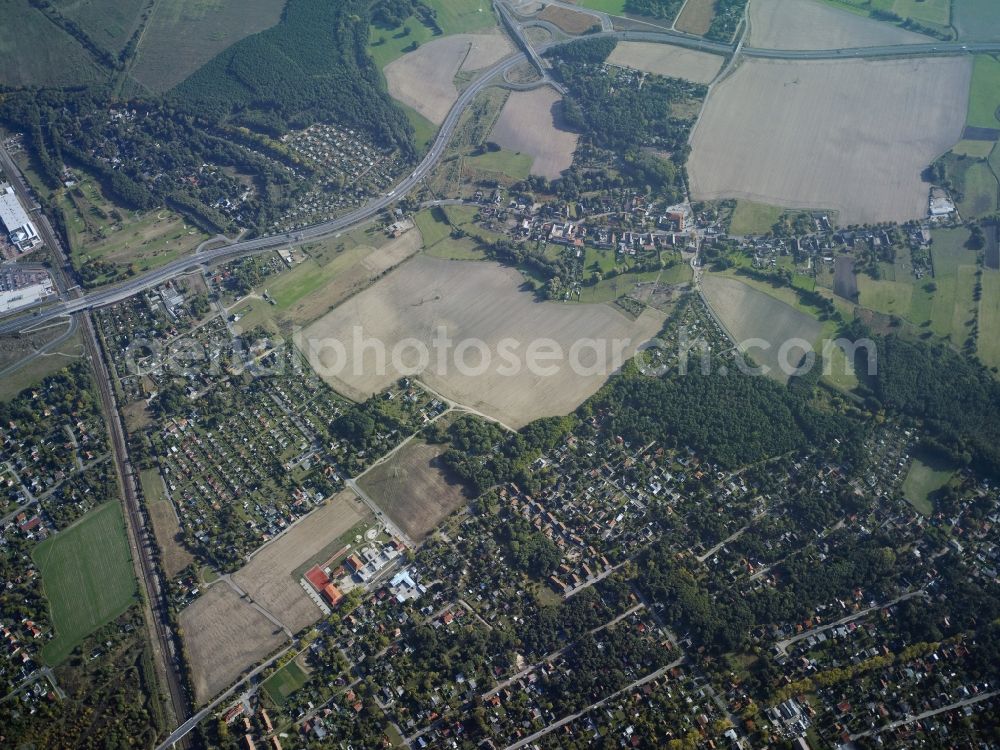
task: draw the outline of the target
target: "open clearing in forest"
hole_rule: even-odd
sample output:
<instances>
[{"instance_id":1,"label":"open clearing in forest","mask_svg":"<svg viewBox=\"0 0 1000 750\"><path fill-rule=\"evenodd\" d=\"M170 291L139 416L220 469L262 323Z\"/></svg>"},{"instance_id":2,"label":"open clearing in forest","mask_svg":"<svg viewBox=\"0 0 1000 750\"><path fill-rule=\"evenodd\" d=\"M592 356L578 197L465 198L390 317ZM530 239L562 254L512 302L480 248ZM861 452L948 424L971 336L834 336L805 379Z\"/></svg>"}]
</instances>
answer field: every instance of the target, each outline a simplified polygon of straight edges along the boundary
<instances>
[{"instance_id":1,"label":"open clearing in forest","mask_svg":"<svg viewBox=\"0 0 1000 750\"><path fill-rule=\"evenodd\" d=\"M285 633L274 623L240 596L224 581L218 581L180 613L179 622L191 669L196 706L202 705L286 641Z\"/></svg>"},{"instance_id":2,"label":"open clearing in forest","mask_svg":"<svg viewBox=\"0 0 1000 750\"><path fill-rule=\"evenodd\" d=\"M461 483L449 475L439 459L448 448L446 444L433 445L415 439L387 460L375 467L358 482L360 486L409 537L419 542L446 517L467 502Z\"/></svg>"},{"instance_id":3,"label":"open clearing in forest","mask_svg":"<svg viewBox=\"0 0 1000 750\"><path fill-rule=\"evenodd\" d=\"M721 69L724 58L707 53L664 44L644 42L620 42L607 60L609 64L630 68L654 74L706 84L712 81Z\"/></svg>"},{"instance_id":4,"label":"open clearing in forest","mask_svg":"<svg viewBox=\"0 0 1000 750\"><path fill-rule=\"evenodd\" d=\"M435 39L389 63L383 70L390 95L398 101L410 107L435 125L440 125L460 94L454 80L460 70L475 71L493 64L513 51L507 39L498 33L492 34L459 34Z\"/></svg>"},{"instance_id":5,"label":"open clearing in forest","mask_svg":"<svg viewBox=\"0 0 1000 750\"><path fill-rule=\"evenodd\" d=\"M98 628L122 614L136 600L136 583L120 503L114 501L105 503L90 511L73 525L39 544L31 554L40 571L44 595L49 603L56 636L43 646L41 653L46 664L53 666L63 662L83 639Z\"/></svg>"},{"instance_id":6,"label":"open clearing in forest","mask_svg":"<svg viewBox=\"0 0 1000 750\"><path fill-rule=\"evenodd\" d=\"M233 575L233 581L295 633L316 621L322 614L302 588L294 574L300 567L309 562L343 534L362 522L374 520L371 513L349 490L337 494L324 505L299 521L290 530L261 548L246 565Z\"/></svg>"},{"instance_id":7,"label":"open clearing in forest","mask_svg":"<svg viewBox=\"0 0 1000 750\"><path fill-rule=\"evenodd\" d=\"M420 363L415 345L404 347L396 357L404 371L393 366L392 349L405 339L415 339L425 345L430 359L418 376L450 399L483 412L515 428L539 417L568 414L603 384L614 368L614 339L627 339L620 343L626 358L659 330L664 315L648 309L635 321L608 305L567 304L538 302L533 294L521 291L526 279L516 270L489 262L447 261L420 255L308 327L296 341L316 369L337 390L359 401L389 386ZM386 367L378 367L375 350L366 347L363 358L344 361L333 344L320 348L323 340L342 342L349 357L356 330L363 338L382 341L386 352ZM527 366L527 347L540 338L553 339L561 348L564 358L530 370ZM578 374L569 366L571 346L594 338L608 345L600 358L594 348L581 343L575 351L583 374ZM513 339L518 344L509 350L522 366L514 369L501 354L499 346L503 339ZM433 346L440 325L453 344ZM489 355L486 368L478 342L482 343ZM455 363L459 355L466 366L463 374ZM443 366L439 363L438 352L445 353Z\"/></svg>"},{"instance_id":8,"label":"open clearing in forest","mask_svg":"<svg viewBox=\"0 0 1000 750\"><path fill-rule=\"evenodd\" d=\"M242 0L238 2L218 2L211 0L173 0L156 4L138 47L132 74L140 83L156 93L165 91L177 85L216 55L247 36L264 30L278 23L286 0Z\"/></svg>"},{"instance_id":9,"label":"open clearing in forest","mask_svg":"<svg viewBox=\"0 0 1000 750\"><path fill-rule=\"evenodd\" d=\"M915 455L904 480L902 489L905 499L911 503L917 511L929 517L934 511L933 495L948 483L955 471L955 467L947 462L943 457L932 452L919 449Z\"/></svg>"},{"instance_id":10,"label":"open clearing in forest","mask_svg":"<svg viewBox=\"0 0 1000 750\"><path fill-rule=\"evenodd\" d=\"M490 139L508 151L526 153L534 158L530 173L552 179L558 178L562 172L571 166L579 135L560 127L562 101L560 95L550 87L546 86L527 92L516 91L509 96L492 131Z\"/></svg>"},{"instance_id":11,"label":"open clearing in forest","mask_svg":"<svg viewBox=\"0 0 1000 750\"><path fill-rule=\"evenodd\" d=\"M748 61L713 89L691 139L692 152L688 164L692 197L696 199L743 198L766 204L837 210L841 224L910 220L927 215L928 185L920 179L924 168L958 141L963 130L972 64L968 58L943 58L918 60L803 62Z\"/></svg>"},{"instance_id":12,"label":"open clearing in forest","mask_svg":"<svg viewBox=\"0 0 1000 750\"><path fill-rule=\"evenodd\" d=\"M783 302L735 279L707 274L701 284L704 297L738 343L756 339L759 345L749 346L745 349L758 364L770 368L768 375L782 382L787 382L788 376L781 368L781 362L785 361L795 368L803 352L801 347L792 348L783 358L780 349L787 340L800 339L815 347L824 327L819 321ZM761 342L771 345L766 349Z\"/></svg>"},{"instance_id":13,"label":"open clearing in forest","mask_svg":"<svg viewBox=\"0 0 1000 750\"><path fill-rule=\"evenodd\" d=\"M874 20L846 10L828 6L814 0L751 0L750 9L751 31L748 46L775 49L834 49L852 47L871 47L895 44L918 43L934 41L929 37L901 29L890 24Z\"/></svg>"}]
</instances>

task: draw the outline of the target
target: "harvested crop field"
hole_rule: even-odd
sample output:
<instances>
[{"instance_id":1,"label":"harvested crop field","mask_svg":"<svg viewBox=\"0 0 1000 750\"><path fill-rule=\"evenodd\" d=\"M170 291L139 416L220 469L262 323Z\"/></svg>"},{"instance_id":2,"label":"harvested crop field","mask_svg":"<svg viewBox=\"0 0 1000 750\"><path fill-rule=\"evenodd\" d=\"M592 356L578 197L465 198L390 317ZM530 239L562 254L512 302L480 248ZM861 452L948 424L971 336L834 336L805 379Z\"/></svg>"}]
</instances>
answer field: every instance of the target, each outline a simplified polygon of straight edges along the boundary
<instances>
[{"instance_id":1,"label":"harvested crop field","mask_svg":"<svg viewBox=\"0 0 1000 750\"><path fill-rule=\"evenodd\" d=\"M321 615L320 611L300 586L293 573L321 553L330 543L361 522L372 519L371 512L349 491L344 491L294 525L291 529L259 549L247 564L233 575L234 582L257 602L280 619L293 633L316 621Z\"/></svg>"},{"instance_id":2,"label":"harvested crop field","mask_svg":"<svg viewBox=\"0 0 1000 750\"><path fill-rule=\"evenodd\" d=\"M492 416L512 427L521 427L537 417L567 414L600 387L613 370L613 339L628 339L621 344L626 358L658 331L664 315L648 309L635 321L608 305L541 303L530 293L519 290L525 278L514 269L487 262L450 261L418 256L307 328L295 341L334 389L360 400L391 385L409 368L414 368L415 345L400 353L403 372L392 366L391 349L409 337L425 344L431 356L419 377L447 397ZM365 338L383 341L387 351L386 368L377 368L374 351L367 349L363 360L336 369L337 351L331 346L321 347L324 339L342 341L349 352L356 327ZM527 368L527 346L541 336L556 341L565 355L552 372ZM581 344L577 351L583 374L574 373L567 362L572 344L590 338L608 342L603 358ZM513 355L523 366L512 373L498 347L503 339L515 339L519 346L512 348ZM431 344L442 325L453 343L449 349ZM482 341L490 357L487 367L478 345L459 352L459 342ZM455 364L458 354L466 364L464 375ZM439 366L438 352L444 350L444 366Z\"/></svg>"},{"instance_id":3,"label":"harvested crop field","mask_svg":"<svg viewBox=\"0 0 1000 750\"><path fill-rule=\"evenodd\" d=\"M282 630L238 594L224 581L219 581L182 611L179 616L179 622L190 663L196 705L203 705L247 670L280 646L286 639Z\"/></svg>"},{"instance_id":4,"label":"harvested crop field","mask_svg":"<svg viewBox=\"0 0 1000 750\"><path fill-rule=\"evenodd\" d=\"M534 158L530 173L554 179L571 166L579 135L561 127L561 96L553 89L547 86L527 92L516 91L509 96L491 133L491 139L508 151L527 153Z\"/></svg>"},{"instance_id":5,"label":"harvested crop field","mask_svg":"<svg viewBox=\"0 0 1000 750\"><path fill-rule=\"evenodd\" d=\"M964 124L972 61L960 58L918 60L810 62L748 61L713 89L691 139L692 152L688 164L694 199L740 198L768 204L838 211L841 224L910 220L927 215L928 185L921 180L921 171L960 139Z\"/></svg>"},{"instance_id":6,"label":"harvested crop field","mask_svg":"<svg viewBox=\"0 0 1000 750\"><path fill-rule=\"evenodd\" d=\"M721 68L723 61L722 57L702 52L664 44L645 42L620 42L607 60L609 64L630 68L654 74L706 84L713 80Z\"/></svg>"},{"instance_id":7,"label":"harvested crop field","mask_svg":"<svg viewBox=\"0 0 1000 750\"><path fill-rule=\"evenodd\" d=\"M542 12L537 15L538 19L550 22L568 34L581 34L596 26L600 28L600 23L595 16L552 5L548 5Z\"/></svg>"},{"instance_id":8,"label":"harvested crop field","mask_svg":"<svg viewBox=\"0 0 1000 750\"><path fill-rule=\"evenodd\" d=\"M746 350L757 363L770 368L768 375L782 382L787 382L788 376L781 368L781 356L779 350L783 343L792 339L801 339L815 346L822 332L822 326L819 321L785 303L735 279L707 274L702 281L702 290L706 300L738 343L753 339L762 340L770 344L769 349L750 345ZM796 366L803 351L799 348L792 348L785 359L792 367Z\"/></svg>"},{"instance_id":9,"label":"harvested crop field","mask_svg":"<svg viewBox=\"0 0 1000 750\"><path fill-rule=\"evenodd\" d=\"M412 108L435 125L440 125L459 95L454 79L460 70L475 71L495 63L513 51L506 38L499 34L456 34L429 42L386 65L383 71L390 95L400 102Z\"/></svg>"},{"instance_id":10,"label":"harvested crop field","mask_svg":"<svg viewBox=\"0 0 1000 750\"><path fill-rule=\"evenodd\" d=\"M750 0L750 36L748 46L762 48L800 50L879 46L895 44L918 43L932 41L929 37L909 31L847 11L831 7L814 0Z\"/></svg>"},{"instance_id":11,"label":"harvested crop field","mask_svg":"<svg viewBox=\"0 0 1000 750\"><path fill-rule=\"evenodd\" d=\"M675 27L681 31L701 36L708 32L715 14L715 0L687 0L676 20Z\"/></svg>"},{"instance_id":12,"label":"harvested crop field","mask_svg":"<svg viewBox=\"0 0 1000 750\"><path fill-rule=\"evenodd\" d=\"M467 502L462 484L447 474L439 459L447 449L447 445L433 445L420 441L412 441L402 449L370 471L359 481L359 485L400 528L412 539L419 542L445 518Z\"/></svg>"}]
</instances>

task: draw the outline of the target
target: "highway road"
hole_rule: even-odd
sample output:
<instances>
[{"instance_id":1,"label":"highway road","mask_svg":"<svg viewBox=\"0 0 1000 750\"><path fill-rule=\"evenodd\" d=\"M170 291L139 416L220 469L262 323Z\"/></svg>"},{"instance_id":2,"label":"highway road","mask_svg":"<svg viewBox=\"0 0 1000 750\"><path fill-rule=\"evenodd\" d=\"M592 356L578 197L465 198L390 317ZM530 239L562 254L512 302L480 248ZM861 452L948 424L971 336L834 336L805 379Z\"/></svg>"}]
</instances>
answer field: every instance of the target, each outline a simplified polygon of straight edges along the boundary
<instances>
[{"instance_id":1,"label":"highway road","mask_svg":"<svg viewBox=\"0 0 1000 750\"><path fill-rule=\"evenodd\" d=\"M237 242L197 253L171 262L159 268L137 276L122 284L88 293L34 312L7 318L0 323L0 334L9 334L57 317L118 302L140 292L157 286L174 277L197 268L289 245L318 240L347 230L370 219L409 194L442 158L462 115L481 90L497 83L496 79L528 60L527 53L519 52L505 58L483 72L457 99L443 123L431 148L417 167L391 190L373 199L363 206L339 218L294 231ZM828 50L779 50L742 47L741 54L748 57L797 60L870 59L921 56L950 56L977 53L1000 53L1000 43L981 43L934 42L928 43ZM735 47L678 32L619 31L602 32L568 40L552 41L538 47L538 52L543 53L555 47L587 39L610 37L625 41L648 41L668 44L719 54L734 54Z\"/></svg>"}]
</instances>

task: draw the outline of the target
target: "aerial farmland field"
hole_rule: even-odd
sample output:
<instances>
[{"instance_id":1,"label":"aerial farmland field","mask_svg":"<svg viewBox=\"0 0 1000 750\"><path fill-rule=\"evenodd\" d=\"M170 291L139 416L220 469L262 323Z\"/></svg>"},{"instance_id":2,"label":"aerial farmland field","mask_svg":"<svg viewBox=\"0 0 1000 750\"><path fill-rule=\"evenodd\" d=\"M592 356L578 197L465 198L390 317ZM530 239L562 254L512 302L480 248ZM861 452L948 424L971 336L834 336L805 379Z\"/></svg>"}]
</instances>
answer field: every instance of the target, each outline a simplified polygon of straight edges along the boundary
<instances>
[{"instance_id":1,"label":"aerial farmland field","mask_svg":"<svg viewBox=\"0 0 1000 750\"><path fill-rule=\"evenodd\" d=\"M491 65L512 52L509 42L499 33L489 34L461 34L437 38L389 63L383 70L389 93L398 101L412 108L435 125L440 125L459 95L454 79L460 70L475 71Z\"/></svg>"},{"instance_id":2,"label":"aerial farmland field","mask_svg":"<svg viewBox=\"0 0 1000 750\"><path fill-rule=\"evenodd\" d=\"M190 664L196 704L202 705L239 676L281 645L286 640L284 632L231 588L225 581L220 580L179 613L178 618Z\"/></svg>"},{"instance_id":3,"label":"aerial farmland field","mask_svg":"<svg viewBox=\"0 0 1000 750\"><path fill-rule=\"evenodd\" d=\"M243 0L238 3L222 3L211 0L176 0L168 3L157 3L138 46L132 74L142 84L154 92L163 92L178 84L219 53L244 38L275 25L280 19L285 0Z\"/></svg>"},{"instance_id":4,"label":"aerial farmland field","mask_svg":"<svg viewBox=\"0 0 1000 750\"><path fill-rule=\"evenodd\" d=\"M0 26L0 82L8 86L67 86L98 83L105 74L79 42L50 22L41 11L31 5L28 0L9 0L3 4L5 20ZM18 23L10 23L10 19L16 19Z\"/></svg>"},{"instance_id":5,"label":"aerial farmland field","mask_svg":"<svg viewBox=\"0 0 1000 750\"><path fill-rule=\"evenodd\" d=\"M859 15L841 7L833 7L814 0L750 0L751 35L748 43L755 47L778 49L834 49L846 47L864 47L923 42L931 41L928 37Z\"/></svg>"},{"instance_id":6,"label":"aerial farmland field","mask_svg":"<svg viewBox=\"0 0 1000 750\"><path fill-rule=\"evenodd\" d=\"M447 445L434 445L415 440L370 471L359 481L359 485L400 528L412 539L420 541L448 515L467 502L461 483L450 477L439 461Z\"/></svg>"},{"instance_id":7,"label":"aerial farmland field","mask_svg":"<svg viewBox=\"0 0 1000 750\"><path fill-rule=\"evenodd\" d=\"M92 0L60 0L56 3L61 14L77 23L92 40L101 47L117 54L126 44L140 25L144 8L150 5L144 0L116 0L112 2L96 2Z\"/></svg>"},{"instance_id":8,"label":"aerial farmland field","mask_svg":"<svg viewBox=\"0 0 1000 750\"><path fill-rule=\"evenodd\" d=\"M738 198L775 205L837 210L840 224L906 220L925 216L929 189L920 176L924 168L958 141L963 131L971 62L962 58L916 60L811 62L749 61L713 89L691 138L692 153L688 165L694 199Z\"/></svg>"},{"instance_id":9,"label":"aerial farmland field","mask_svg":"<svg viewBox=\"0 0 1000 750\"><path fill-rule=\"evenodd\" d=\"M771 296L751 287L736 279L708 274L702 281L702 287L706 300L738 343L757 338L770 344L770 348L751 347L747 351L756 362L770 368L768 376L785 383L789 377L780 369L779 350L783 343L791 339L802 339L815 347L824 328L818 320ZM787 361L794 367L803 351L797 348L791 351Z\"/></svg>"},{"instance_id":10,"label":"aerial farmland field","mask_svg":"<svg viewBox=\"0 0 1000 750\"><path fill-rule=\"evenodd\" d=\"M553 89L547 86L527 92L517 91L511 94L504 106L491 134L491 139L505 149L517 153L524 153L534 157L530 173L554 179L571 166L579 135L560 127L561 96Z\"/></svg>"},{"instance_id":11,"label":"aerial farmland field","mask_svg":"<svg viewBox=\"0 0 1000 750\"><path fill-rule=\"evenodd\" d=\"M710 83L722 68L723 58L719 56L659 43L625 41L619 43L607 60L608 64L631 68L659 75L684 79L697 83Z\"/></svg>"},{"instance_id":12,"label":"aerial farmland field","mask_svg":"<svg viewBox=\"0 0 1000 750\"><path fill-rule=\"evenodd\" d=\"M31 554L41 573L45 597L49 601L56 637L43 646L42 654L47 664L56 665L64 661L72 651L87 635L124 612L136 599L136 583L120 503L112 501L103 504L92 510L73 525L38 545Z\"/></svg>"},{"instance_id":13,"label":"aerial farmland field","mask_svg":"<svg viewBox=\"0 0 1000 750\"><path fill-rule=\"evenodd\" d=\"M430 348L439 325L445 327L457 350L457 342L479 339L494 353L486 370L480 374L459 372L450 354L440 371L435 357L419 377L432 387L453 400L479 410L511 426L519 427L538 417L567 414L598 389L610 373L597 373L613 363L611 339L629 339L623 350L627 357L657 332L664 316L648 309L635 322L606 304L563 304L536 301L533 294L519 290L526 280L518 271L487 262L446 261L420 255L386 276L373 286L306 328L296 345L307 350L309 340L335 339L350 344L356 325L366 339L380 339L389 350L404 339L415 338ZM580 363L595 373L578 375L564 362L553 375L538 375L523 367L512 376L500 371L502 362L497 354L499 341L511 337L521 344L515 351L524 363L528 344L537 337L552 338L566 354L576 341L587 338L609 340L602 367L593 352L580 352ZM401 375L390 364L380 373L367 355L358 370L352 365L324 377L336 390L359 400L391 385ZM332 365L331 350L316 352L314 364L321 370ZM481 363L479 352L472 348L465 358L474 372Z\"/></svg>"},{"instance_id":14,"label":"aerial farmland field","mask_svg":"<svg viewBox=\"0 0 1000 750\"><path fill-rule=\"evenodd\" d=\"M994 0L954 0L953 14L953 22L959 33L961 39L971 41L995 41L1000 39L1000 17L997 13L997 6Z\"/></svg>"},{"instance_id":15,"label":"aerial farmland field","mask_svg":"<svg viewBox=\"0 0 1000 750\"><path fill-rule=\"evenodd\" d=\"M325 550L342 546L341 537L357 527L375 521L369 509L358 500L352 491L345 490L302 519L286 532L259 549L247 564L233 575L234 582L279 618L294 633L320 618L322 613L300 586L294 574L299 568L311 562Z\"/></svg>"}]
</instances>

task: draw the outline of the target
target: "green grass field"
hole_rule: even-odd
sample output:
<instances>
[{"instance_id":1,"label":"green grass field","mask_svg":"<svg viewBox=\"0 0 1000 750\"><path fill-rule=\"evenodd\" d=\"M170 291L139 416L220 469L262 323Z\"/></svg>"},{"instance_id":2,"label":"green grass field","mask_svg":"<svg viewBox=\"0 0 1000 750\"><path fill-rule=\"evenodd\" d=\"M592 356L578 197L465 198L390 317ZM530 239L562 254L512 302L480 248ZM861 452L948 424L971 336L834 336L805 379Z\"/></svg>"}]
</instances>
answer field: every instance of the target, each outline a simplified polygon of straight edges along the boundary
<instances>
[{"instance_id":1,"label":"green grass field","mask_svg":"<svg viewBox=\"0 0 1000 750\"><path fill-rule=\"evenodd\" d=\"M583 7L615 15L623 15L625 12L625 0L579 0L577 4Z\"/></svg>"},{"instance_id":2,"label":"green grass field","mask_svg":"<svg viewBox=\"0 0 1000 750\"><path fill-rule=\"evenodd\" d=\"M444 239L450 237L451 229L444 211L440 208L433 208L418 212L414 217L415 223L422 236L424 247L429 248Z\"/></svg>"},{"instance_id":3,"label":"green grass field","mask_svg":"<svg viewBox=\"0 0 1000 750\"><path fill-rule=\"evenodd\" d=\"M785 211L780 207L743 200L739 200L733 213L730 224L729 233L735 235L758 234L767 234Z\"/></svg>"},{"instance_id":4,"label":"green grass field","mask_svg":"<svg viewBox=\"0 0 1000 750\"><path fill-rule=\"evenodd\" d=\"M294 659L286 664L263 682L261 686L275 705L281 706L289 696L304 685L308 679L307 675Z\"/></svg>"},{"instance_id":5,"label":"green grass field","mask_svg":"<svg viewBox=\"0 0 1000 750\"><path fill-rule=\"evenodd\" d=\"M956 155L965 156L974 159L986 159L993 150L995 143L991 141L960 140L952 149L952 153Z\"/></svg>"},{"instance_id":6,"label":"green grass field","mask_svg":"<svg viewBox=\"0 0 1000 750\"><path fill-rule=\"evenodd\" d=\"M5 21L0 24L0 83L13 87L24 86L67 86L96 83L107 79L108 75L76 40L53 24L26 0L5 0L2 6Z\"/></svg>"},{"instance_id":7,"label":"green grass field","mask_svg":"<svg viewBox=\"0 0 1000 750\"><path fill-rule=\"evenodd\" d=\"M469 237L455 240L448 237L441 240L431 247L425 250L426 254L432 257L448 260L486 260L487 256L477 241Z\"/></svg>"},{"instance_id":8,"label":"green grass field","mask_svg":"<svg viewBox=\"0 0 1000 750\"><path fill-rule=\"evenodd\" d=\"M120 53L140 24L143 10L148 4L145 0L116 0L112 2L94 2L90 0L61 0L55 3L62 15L76 22L95 43L115 54Z\"/></svg>"},{"instance_id":9,"label":"green grass field","mask_svg":"<svg viewBox=\"0 0 1000 750\"><path fill-rule=\"evenodd\" d=\"M137 588L127 540L121 506L118 502L107 502L89 512L74 525L42 542L34 549L32 556L40 571L44 593L49 603L56 636L42 648L42 658L49 665L59 665L86 636L123 613L136 599Z\"/></svg>"},{"instance_id":10,"label":"green grass field","mask_svg":"<svg viewBox=\"0 0 1000 750\"><path fill-rule=\"evenodd\" d=\"M997 109L1000 105L1000 61L990 55L976 55L970 91L967 119L967 125L978 127L995 128L1000 128L1000 123L996 116Z\"/></svg>"},{"instance_id":11,"label":"green grass field","mask_svg":"<svg viewBox=\"0 0 1000 750\"><path fill-rule=\"evenodd\" d=\"M421 45L446 35L481 31L496 26L496 19L493 13L491 3L486 0L426 0L426 4L436 11L436 20L443 34L437 36L414 15L394 30L371 26L368 51L380 71L389 63L405 54L404 50L415 42ZM406 26L410 29L408 34L404 33Z\"/></svg>"},{"instance_id":12,"label":"green grass field","mask_svg":"<svg viewBox=\"0 0 1000 750\"><path fill-rule=\"evenodd\" d=\"M970 164L965 168L963 176L963 198L956 204L963 219L968 219L994 213L998 207L998 182L985 159Z\"/></svg>"},{"instance_id":13,"label":"green grass field","mask_svg":"<svg viewBox=\"0 0 1000 750\"><path fill-rule=\"evenodd\" d=\"M979 334L977 340L977 355L984 365L990 368L1000 368L1000 335L996 335L1000 328L1000 271L992 270L984 270L982 278L982 293L979 305Z\"/></svg>"},{"instance_id":14,"label":"green grass field","mask_svg":"<svg viewBox=\"0 0 1000 750\"><path fill-rule=\"evenodd\" d=\"M45 378L58 372L83 355L83 344L79 331L62 343L50 350L48 354L37 357L30 362L0 378L0 401L10 400L24 389L37 384Z\"/></svg>"},{"instance_id":15,"label":"green grass field","mask_svg":"<svg viewBox=\"0 0 1000 750\"><path fill-rule=\"evenodd\" d=\"M412 108L397 101L396 105L403 111L414 130L414 143L419 152L423 152L427 150L436 136L438 131L438 127L422 115Z\"/></svg>"},{"instance_id":16,"label":"green grass field","mask_svg":"<svg viewBox=\"0 0 1000 750\"><path fill-rule=\"evenodd\" d=\"M1000 14L998 14L995 0L953 0L953 7L952 20L958 31L961 39L971 41L995 41L1000 38Z\"/></svg>"},{"instance_id":17,"label":"green grass field","mask_svg":"<svg viewBox=\"0 0 1000 750\"><path fill-rule=\"evenodd\" d=\"M932 495L949 481L954 472L954 467L948 464L940 457L927 452L918 452L914 457L903 484L903 494L906 500L912 504L917 511L924 515L931 515L934 509Z\"/></svg>"},{"instance_id":18,"label":"green grass field","mask_svg":"<svg viewBox=\"0 0 1000 750\"><path fill-rule=\"evenodd\" d=\"M935 28L943 33L948 33L948 26L950 14L950 0L822 0L826 5L857 14L870 17L871 11L890 11L904 19L909 18L931 27Z\"/></svg>"},{"instance_id":19,"label":"green grass field","mask_svg":"<svg viewBox=\"0 0 1000 750\"><path fill-rule=\"evenodd\" d=\"M516 180L524 180L528 178L534 159L529 154L517 153L505 150L495 152L489 151L477 156L467 157L466 164L471 169L502 173Z\"/></svg>"},{"instance_id":20,"label":"green grass field","mask_svg":"<svg viewBox=\"0 0 1000 750\"><path fill-rule=\"evenodd\" d=\"M895 315L901 317L908 317L910 313L913 293L913 285L907 282L888 281L883 279L875 280L866 274L858 274L859 302L862 306L889 315Z\"/></svg>"}]
</instances>

